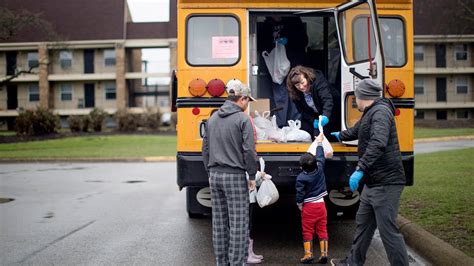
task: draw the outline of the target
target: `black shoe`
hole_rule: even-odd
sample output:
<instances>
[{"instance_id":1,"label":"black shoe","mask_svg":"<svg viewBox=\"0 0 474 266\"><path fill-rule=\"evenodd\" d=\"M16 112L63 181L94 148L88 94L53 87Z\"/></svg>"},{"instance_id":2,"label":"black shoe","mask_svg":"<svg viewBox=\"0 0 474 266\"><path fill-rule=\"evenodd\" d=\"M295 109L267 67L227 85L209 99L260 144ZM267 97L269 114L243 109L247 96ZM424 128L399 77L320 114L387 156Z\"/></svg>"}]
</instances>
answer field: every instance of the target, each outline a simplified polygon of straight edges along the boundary
<instances>
[{"instance_id":1,"label":"black shoe","mask_svg":"<svg viewBox=\"0 0 474 266\"><path fill-rule=\"evenodd\" d=\"M328 262L328 257L326 256L321 256L316 263L317 264L327 264Z\"/></svg>"},{"instance_id":2,"label":"black shoe","mask_svg":"<svg viewBox=\"0 0 474 266\"><path fill-rule=\"evenodd\" d=\"M347 257L343 259L339 259L335 258L331 259L331 265L334 266L349 266L348 258Z\"/></svg>"}]
</instances>

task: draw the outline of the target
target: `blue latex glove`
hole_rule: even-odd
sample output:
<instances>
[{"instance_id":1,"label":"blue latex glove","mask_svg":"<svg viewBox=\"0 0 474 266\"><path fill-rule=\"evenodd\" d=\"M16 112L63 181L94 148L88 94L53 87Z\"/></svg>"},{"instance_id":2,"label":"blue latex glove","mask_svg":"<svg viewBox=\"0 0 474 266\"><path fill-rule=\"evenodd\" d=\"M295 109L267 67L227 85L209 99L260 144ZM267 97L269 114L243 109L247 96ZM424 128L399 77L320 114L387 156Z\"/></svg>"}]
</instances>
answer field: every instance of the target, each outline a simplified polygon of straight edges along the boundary
<instances>
[{"instance_id":1,"label":"blue latex glove","mask_svg":"<svg viewBox=\"0 0 474 266\"><path fill-rule=\"evenodd\" d=\"M328 117L327 117L323 115L321 116L322 118L321 117L322 122L321 120L321 125L324 127L329 121ZM319 126L319 120L317 119L315 119L313 123L313 127L316 128L320 127Z\"/></svg>"},{"instance_id":2,"label":"blue latex glove","mask_svg":"<svg viewBox=\"0 0 474 266\"><path fill-rule=\"evenodd\" d=\"M282 45L286 45L288 41L286 37L281 37L283 38L278 38L275 42L280 44Z\"/></svg>"},{"instance_id":3,"label":"blue latex glove","mask_svg":"<svg viewBox=\"0 0 474 266\"><path fill-rule=\"evenodd\" d=\"M338 141L341 142L340 137L340 132L331 132L330 134L337 138Z\"/></svg>"},{"instance_id":4,"label":"blue latex glove","mask_svg":"<svg viewBox=\"0 0 474 266\"><path fill-rule=\"evenodd\" d=\"M359 183L359 182L362 178L364 174L362 171L358 170L356 170L351 176L349 180L350 191L351 190L353 192L357 190Z\"/></svg>"}]
</instances>

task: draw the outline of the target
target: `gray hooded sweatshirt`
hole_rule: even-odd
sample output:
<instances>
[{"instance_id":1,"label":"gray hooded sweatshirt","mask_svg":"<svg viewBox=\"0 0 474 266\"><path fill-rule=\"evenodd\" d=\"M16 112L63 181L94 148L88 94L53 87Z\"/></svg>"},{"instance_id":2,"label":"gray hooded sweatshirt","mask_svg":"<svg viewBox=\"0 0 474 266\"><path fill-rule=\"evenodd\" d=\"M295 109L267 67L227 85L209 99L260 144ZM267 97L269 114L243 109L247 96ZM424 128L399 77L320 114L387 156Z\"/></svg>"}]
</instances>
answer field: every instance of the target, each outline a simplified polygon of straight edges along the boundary
<instances>
[{"instance_id":1,"label":"gray hooded sweatshirt","mask_svg":"<svg viewBox=\"0 0 474 266\"><path fill-rule=\"evenodd\" d=\"M219 110L212 115L207 122L206 131L203 138L202 154L205 168L207 172L212 171L227 173L243 173L248 172L250 180L254 180L257 169L257 159L255 147L254 131L251 119L238 105L228 100L226 100Z\"/></svg>"}]
</instances>

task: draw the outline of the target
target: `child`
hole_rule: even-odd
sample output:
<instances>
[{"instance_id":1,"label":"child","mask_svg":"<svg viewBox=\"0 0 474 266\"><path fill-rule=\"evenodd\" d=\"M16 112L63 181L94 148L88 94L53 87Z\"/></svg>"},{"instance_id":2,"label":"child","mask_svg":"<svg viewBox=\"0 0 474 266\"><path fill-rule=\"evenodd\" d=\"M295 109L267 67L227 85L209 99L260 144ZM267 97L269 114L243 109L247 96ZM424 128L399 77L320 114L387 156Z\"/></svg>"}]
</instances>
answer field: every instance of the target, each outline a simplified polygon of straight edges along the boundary
<instances>
[{"instance_id":1,"label":"child","mask_svg":"<svg viewBox=\"0 0 474 266\"><path fill-rule=\"evenodd\" d=\"M303 154L300 158L300 165L303 171L297 176L296 185L296 199L298 207L302 211L301 215L302 223L302 229L305 255L300 261L305 264L310 263L314 260L312 242L315 228L320 241L320 246L321 254L318 260L319 264L326 264L328 260L328 236L326 227L327 221L327 213L323 197L327 195L324 171L325 159L322 144L324 136L321 132L316 139L318 144L316 148L316 157L309 153Z\"/></svg>"}]
</instances>

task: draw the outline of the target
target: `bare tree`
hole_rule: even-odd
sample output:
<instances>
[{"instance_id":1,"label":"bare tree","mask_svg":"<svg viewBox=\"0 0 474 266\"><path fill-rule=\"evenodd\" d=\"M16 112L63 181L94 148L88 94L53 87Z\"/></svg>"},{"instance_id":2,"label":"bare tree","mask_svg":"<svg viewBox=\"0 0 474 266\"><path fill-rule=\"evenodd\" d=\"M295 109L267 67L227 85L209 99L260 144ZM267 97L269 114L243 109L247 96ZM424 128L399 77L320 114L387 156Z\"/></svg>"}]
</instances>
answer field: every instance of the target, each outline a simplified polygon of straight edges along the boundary
<instances>
[{"instance_id":1,"label":"bare tree","mask_svg":"<svg viewBox=\"0 0 474 266\"><path fill-rule=\"evenodd\" d=\"M15 12L4 7L0 7L0 41L6 41L10 40L19 34L23 30L33 29L50 43L47 47L55 49L65 49L64 40L61 36L54 31L52 25L41 17L41 13L34 13L27 10L23 10ZM0 87L23 74L29 73L32 74L38 74L34 71L42 64L49 64L48 61L37 60L39 61L25 69L15 66L15 74L0 78Z\"/></svg>"}]
</instances>

